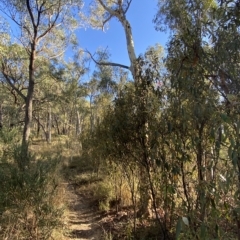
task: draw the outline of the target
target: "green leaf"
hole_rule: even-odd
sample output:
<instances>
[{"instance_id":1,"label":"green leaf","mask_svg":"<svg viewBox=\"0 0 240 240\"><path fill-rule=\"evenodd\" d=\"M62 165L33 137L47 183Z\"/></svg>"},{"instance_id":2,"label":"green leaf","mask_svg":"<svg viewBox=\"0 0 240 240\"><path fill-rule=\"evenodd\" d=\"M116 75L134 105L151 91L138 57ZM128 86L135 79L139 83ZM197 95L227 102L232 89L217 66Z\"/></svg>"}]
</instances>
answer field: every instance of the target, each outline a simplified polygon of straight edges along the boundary
<instances>
[{"instance_id":1,"label":"green leaf","mask_svg":"<svg viewBox=\"0 0 240 240\"><path fill-rule=\"evenodd\" d=\"M223 112L220 116L223 121L227 123L231 122L230 121L230 120L227 114L224 113Z\"/></svg>"}]
</instances>

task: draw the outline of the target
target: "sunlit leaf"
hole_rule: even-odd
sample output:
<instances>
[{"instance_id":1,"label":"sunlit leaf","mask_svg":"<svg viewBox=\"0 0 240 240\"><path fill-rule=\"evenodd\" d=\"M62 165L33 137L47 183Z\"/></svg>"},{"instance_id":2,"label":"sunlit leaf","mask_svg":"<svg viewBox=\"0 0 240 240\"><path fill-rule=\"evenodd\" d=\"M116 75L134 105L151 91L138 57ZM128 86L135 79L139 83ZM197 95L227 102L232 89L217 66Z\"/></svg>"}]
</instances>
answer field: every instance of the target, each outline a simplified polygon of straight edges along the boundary
<instances>
[{"instance_id":1,"label":"sunlit leaf","mask_svg":"<svg viewBox=\"0 0 240 240\"><path fill-rule=\"evenodd\" d=\"M189 226L189 221L187 217L182 217L182 221L183 221L185 225Z\"/></svg>"}]
</instances>

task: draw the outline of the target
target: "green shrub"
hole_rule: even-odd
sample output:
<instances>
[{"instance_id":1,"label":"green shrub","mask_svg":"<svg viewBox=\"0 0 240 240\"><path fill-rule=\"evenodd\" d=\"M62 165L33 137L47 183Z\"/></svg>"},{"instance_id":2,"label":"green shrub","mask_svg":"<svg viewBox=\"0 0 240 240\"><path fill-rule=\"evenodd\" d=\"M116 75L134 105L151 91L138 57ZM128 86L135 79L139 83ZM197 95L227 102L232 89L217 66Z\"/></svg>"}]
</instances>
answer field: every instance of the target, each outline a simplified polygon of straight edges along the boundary
<instances>
[{"instance_id":1,"label":"green shrub","mask_svg":"<svg viewBox=\"0 0 240 240\"><path fill-rule=\"evenodd\" d=\"M13 146L18 144L20 139L19 133L17 128L11 128L13 129L6 128L2 128L0 131L0 164L4 162L9 162L13 157Z\"/></svg>"},{"instance_id":2,"label":"green shrub","mask_svg":"<svg viewBox=\"0 0 240 240\"><path fill-rule=\"evenodd\" d=\"M34 159L27 151L27 153L20 147L13 148L13 157L14 161L10 161L0 162L0 190L0 239L47 239L50 237L53 230L61 225L60 217L61 217L63 210L58 204L55 204L56 198L58 191L58 172L59 160L47 159L40 161L34 161ZM20 161L25 161L24 168L21 168Z\"/></svg>"},{"instance_id":3,"label":"green shrub","mask_svg":"<svg viewBox=\"0 0 240 240\"><path fill-rule=\"evenodd\" d=\"M99 182L94 186L93 191L94 199L98 202L99 210L105 211L109 210L109 204L110 202L113 198L113 191L110 184L106 182Z\"/></svg>"}]
</instances>

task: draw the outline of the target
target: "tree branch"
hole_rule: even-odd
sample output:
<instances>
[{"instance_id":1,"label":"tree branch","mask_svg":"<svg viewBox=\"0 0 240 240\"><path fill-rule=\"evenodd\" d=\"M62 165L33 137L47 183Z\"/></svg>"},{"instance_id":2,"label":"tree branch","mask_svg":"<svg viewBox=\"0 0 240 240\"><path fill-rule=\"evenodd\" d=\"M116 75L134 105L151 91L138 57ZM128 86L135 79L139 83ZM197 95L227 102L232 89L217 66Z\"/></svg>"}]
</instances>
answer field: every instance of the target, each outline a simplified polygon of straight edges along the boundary
<instances>
[{"instance_id":1,"label":"tree branch","mask_svg":"<svg viewBox=\"0 0 240 240\"><path fill-rule=\"evenodd\" d=\"M46 35L47 35L48 31L49 33L54 26L55 28L55 25L60 14L60 12L58 12L56 16L54 21L50 24L48 29L40 35L37 39L38 41Z\"/></svg>"},{"instance_id":2,"label":"tree branch","mask_svg":"<svg viewBox=\"0 0 240 240\"><path fill-rule=\"evenodd\" d=\"M103 21L102 31L104 31L104 26L113 16L114 15L110 15L107 19Z\"/></svg>"},{"instance_id":3,"label":"tree branch","mask_svg":"<svg viewBox=\"0 0 240 240\"><path fill-rule=\"evenodd\" d=\"M17 88L16 87L11 81L7 73L6 73L4 64L2 62L2 73L5 78L7 82L10 86L11 88L17 92L20 97L22 97L25 102L26 100L26 96Z\"/></svg>"},{"instance_id":4,"label":"tree branch","mask_svg":"<svg viewBox=\"0 0 240 240\"><path fill-rule=\"evenodd\" d=\"M98 1L103 8L112 15L119 17L119 13L118 15L117 12L112 10L112 9L108 7L104 4L102 0L98 0Z\"/></svg>"},{"instance_id":5,"label":"tree branch","mask_svg":"<svg viewBox=\"0 0 240 240\"><path fill-rule=\"evenodd\" d=\"M230 102L226 94L219 88L217 83L216 82L215 78L218 76L215 75L205 75L206 78L209 79L209 80L217 90L228 103L230 103Z\"/></svg>"},{"instance_id":6,"label":"tree branch","mask_svg":"<svg viewBox=\"0 0 240 240\"><path fill-rule=\"evenodd\" d=\"M33 117L41 127L46 137L47 132L44 127L43 125L38 118L34 115L33 116Z\"/></svg>"},{"instance_id":7,"label":"tree branch","mask_svg":"<svg viewBox=\"0 0 240 240\"><path fill-rule=\"evenodd\" d=\"M128 3L127 7L124 12L124 14L126 14L131 4L132 0L129 0Z\"/></svg>"},{"instance_id":8,"label":"tree branch","mask_svg":"<svg viewBox=\"0 0 240 240\"><path fill-rule=\"evenodd\" d=\"M52 24L50 21L49 25L48 29L46 29L39 37L38 35L37 41L38 41L42 38L53 29L56 25L56 23L59 18L61 10L61 6L60 1L57 8L57 13L54 20L53 19Z\"/></svg>"},{"instance_id":9,"label":"tree branch","mask_svg":"<svg viewBox=\"0 0 240 240\"><path fill-rule=\"evenodd\" d=\"M30 5L30 1L28 0L26 0L26 3L29 14L31 19L34 30L35 30L36 26L35 21L32 10Z\"/></svg>"},{"instance_id":10,"label":"tree branch","mask_svg":"<svg viewBox=\"0 0 240 240\"><path fill-rule=\"evenodd\" d=\"M93 56L89 51L85 50L84 52L88 53L93 61L98 65L107 66L118 66L116 67L124 68L130 70L130 67L122 64L110 62L99 62L96 60L95 60Z\"/></svg>"}]
</instances>

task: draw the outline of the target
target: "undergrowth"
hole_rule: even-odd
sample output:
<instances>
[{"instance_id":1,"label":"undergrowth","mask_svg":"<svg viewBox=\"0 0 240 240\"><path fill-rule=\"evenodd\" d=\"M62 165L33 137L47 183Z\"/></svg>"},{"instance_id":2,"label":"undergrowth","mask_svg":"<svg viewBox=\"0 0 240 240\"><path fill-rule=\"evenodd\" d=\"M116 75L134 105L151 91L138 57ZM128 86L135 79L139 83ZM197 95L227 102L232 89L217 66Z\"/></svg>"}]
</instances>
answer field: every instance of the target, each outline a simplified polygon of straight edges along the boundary
<instances>
[{"instance_id":1,"label":"undergrowth","mask_svg":"<svg viewBox=\"0 0 240 240\"><path fill-rule=\"evenodd\" d=\"M18 239L34 239L36 240L49 239L54 229L62 227L61 217L63 213L63 206L59 199L60 195L59 180L60 157L51 158L50 156L36 159L34 155L27 151L15 140L18 139L17 133L14 129L9 131L1 130L1 142L0 171L0 239L9 239L13 240Z\"/></svg>"}]
</instances>

